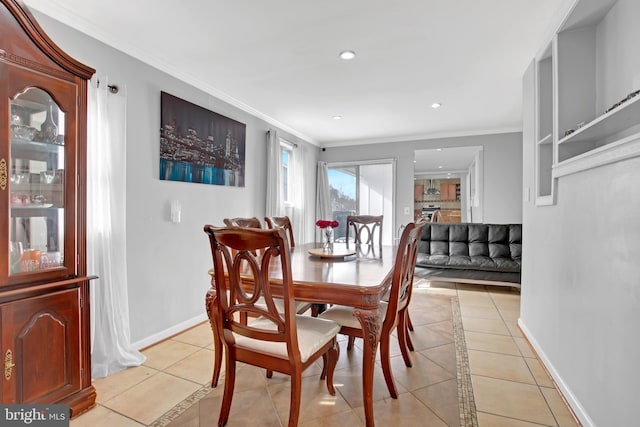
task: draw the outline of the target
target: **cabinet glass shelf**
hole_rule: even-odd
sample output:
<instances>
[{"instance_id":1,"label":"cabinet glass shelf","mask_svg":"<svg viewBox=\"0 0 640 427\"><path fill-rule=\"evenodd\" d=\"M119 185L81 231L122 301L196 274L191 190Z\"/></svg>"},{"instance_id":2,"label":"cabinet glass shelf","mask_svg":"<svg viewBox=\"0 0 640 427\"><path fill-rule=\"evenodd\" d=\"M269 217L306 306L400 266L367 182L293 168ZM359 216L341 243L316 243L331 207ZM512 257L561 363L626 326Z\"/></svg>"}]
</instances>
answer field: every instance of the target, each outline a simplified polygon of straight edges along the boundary
<instances>
[{"instance_id":1,"label":"cabinet glass shelf","mask_svg":"<svg viewBox=\"0 0 640 427\"><path fill-rule=\"evenodd\" d=\"M25 140L13 137L11 140L12 148L14 150L31 150L36 152L51 153L56 153L64 147L63 145L39 141L29 140Z\"/></svg>"}]
</instances>

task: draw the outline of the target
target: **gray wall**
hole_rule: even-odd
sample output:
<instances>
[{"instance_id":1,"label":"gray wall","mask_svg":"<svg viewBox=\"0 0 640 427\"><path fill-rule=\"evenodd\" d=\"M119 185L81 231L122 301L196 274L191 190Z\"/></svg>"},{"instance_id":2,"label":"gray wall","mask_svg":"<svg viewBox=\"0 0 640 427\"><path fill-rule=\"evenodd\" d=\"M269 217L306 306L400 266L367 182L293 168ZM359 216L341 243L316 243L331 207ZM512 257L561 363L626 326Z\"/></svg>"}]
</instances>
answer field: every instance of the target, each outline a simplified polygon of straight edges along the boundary
<instances>
[{"instance_id":1,"label":"gray wall","mask_svg":"<svg viewBox=\"0 0 640 427\"><path fill-rule=\"evenodd\" d=\"M221 224L224 217L243 216L264 216L266 184L266 131L273 126L212 96L70 28L36 11L34 14L50 37L72 57L95 68L99 76L108 76L110 83L118 85L127 92L127 219L127 238L129 302L132 340L137 347L149 345L205 319L203 307L205 293L210 285L207 271L211 264L208 242L202 230L204 223ZM500 223L521 223L521 138L519 133L476 136L332 148L320 153L318 148L282 131L280 135L298 144L305 153L305 206L308 229L302 241L313 241L315 217L315 170L319 156L328 161L363 160L397 157L396 227L412 220L412 215L403 214L403 207L410 207L413 213L413 151L419 149L452 146L482 145L484 149L484 221ZM246 187L241 188L163 181L158 180L159 158L160 91L164 91L231 118L247 124ZM182 221L179 225L170 223L170 204L171 200L180 200L182 207Z\"/></svg>"},{"instance_id":2,"label":"gray wall","mask_svg":"<svg viewBox=\"0 0 640 427\"><path fill-rule=\"evenodd\" d=\"M34 11L35 16L55 43L76 59L96 69L98 76L108 76L110 82L127 91L127 188L126 207L129 301L132 341L139 347L146 346L205 319L204 296L210 285L207 270L212 266L209 245L202 228L206 224L221 225L224 217L247 216L264 217L266 186L266 131L273 127L263 121L164 73ZM244 188L185 183L159 180L160 91L166 92L246 124L246 172ZM305 236L295 238L300 242L312 241L315 203L315 171L318 154L318 148L280 130L282 137L299 144L299 150L306 152L304 180L309 229ZM182 207L182 223L170 223L170 204L171 200L180 200Z\"/></svg>"},{"instance_id":3,"label":"gray wall","mask_svg":"<svg viewBox=\"0 0 640 427\"><path fill-rule=\"evenodd\" d=\"M638 221L640 210L640 157L562 177L557 182L557 205L536 207L533 200L524 204L522 287L520 323L576 412L581 416L584 425L615 426L638 425L637 388L640 381L640 345L637 328L640 322L640 228ZM637 47L640 31L636 21L640 13L640 3L636 0L618 0L601 29L601 47L608 53L600 55L599 69L607 76L607 86L601 80L600 98L611 104L633 90L640 89L640 51ZM523 145L524 187L534 189L534 143L532 135L533 110L532 75L525 75Z\"/></svg>"},{"instance_id":4,"label":"gray wall","mask_svg":"<svg viewBox=\"0 0 640 427\"><path fill-rule=\"evenodd\" d=\"M396 205L394 231L401 225L413 221L414 191L413 185L414 179L414 151L420 149L433 149L441 147L483 146L483 177L484 187L482 204L483 208L483 223L522 223L522 133L506 133L504 134L482 135L399 142L383 143L342 147L328 147L320 153L321 160L329 162L342 162L396 158ZM404 207L410 207L410 215L405 215Z\"/></svg>"}]
</instances>

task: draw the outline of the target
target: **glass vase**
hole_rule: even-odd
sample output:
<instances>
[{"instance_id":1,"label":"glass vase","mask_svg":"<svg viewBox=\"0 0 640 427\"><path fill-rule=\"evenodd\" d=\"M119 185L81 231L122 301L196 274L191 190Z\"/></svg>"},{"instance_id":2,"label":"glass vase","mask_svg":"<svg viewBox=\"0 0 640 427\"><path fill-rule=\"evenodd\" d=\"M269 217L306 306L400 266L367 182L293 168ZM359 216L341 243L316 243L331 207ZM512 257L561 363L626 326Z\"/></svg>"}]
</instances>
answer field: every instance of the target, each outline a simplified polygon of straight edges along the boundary
<instances>
[{"instance_id":1,"label":"glass vase","mask_svg":"<svg viewBox=\"0 0 640 427\"><path fill-rule=\"evenodd\" d=\"M41 125L41 132L44 142L51 143L55 143L58 135L58 128L55 122L54 117L54 103L50 99L49 103L49 107L46 113L45 121Z\"/></svg>"},{"instance_id":2,"label":"glass vase","mask_svg":"<svg viewBox=\"0 0 640 427\"><path fill-rule=\"evenodd\" d=\"M323 229L322 230L323 242L323 246L322 247L324 252L333 252L334 235L333 228L331 227L327 227Z\"/></svg>"}]
</instances>

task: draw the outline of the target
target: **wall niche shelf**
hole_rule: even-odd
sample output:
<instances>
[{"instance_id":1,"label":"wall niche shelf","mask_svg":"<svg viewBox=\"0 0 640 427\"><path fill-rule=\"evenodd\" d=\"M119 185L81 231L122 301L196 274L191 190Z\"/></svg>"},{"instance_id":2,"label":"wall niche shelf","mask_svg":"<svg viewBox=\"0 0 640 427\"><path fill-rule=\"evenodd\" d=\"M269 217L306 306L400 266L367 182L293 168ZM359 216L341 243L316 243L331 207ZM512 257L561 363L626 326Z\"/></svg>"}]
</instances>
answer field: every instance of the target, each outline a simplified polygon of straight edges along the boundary
<instances>
[{"instance_id":1,"label":"wall niche shelf","mask_svg":"<svg viewBox=\"0 0 640 427\"><path fill-rule=\"evenodd\" d=\"M557 178L624 160L640 156L640 133L638 133L607 144L586 152L554 165L552 174L553 178Z\"/></svg>"},{"instance_id":2,"label":"wall niche shelf","mask_svg":"<svg viewBox=\"0 0 640 427\"><path fill-rule=\"evenodd\" d=\"M640 94L636 96L618 106L614 109L604 114L568 135L559 140L558 144L560 145L572 142L594 141L598 141L637 125L640 124Z\"/></svg>"},{"instance_id":3,"label":"wall niche shelf","mask_svg":"<svg viewBox=\"0 0 640 427\"><path fill-rule=\"evenodd\" d=\"M550 134L548 134L544 137L539 141L538 140L538 144L542 145L546 144L550 144L553 142L552 135Z\"/></svg>"},{"instance_id":4,"label":"wall niche shelf","mask_svg":"<svg viewBox=\"0 0 640 427\"><path fill-rule=\"evenodd\" d=\"M537 206L551 205L554 201L555 187L555 182L552 178L552 168L554 163L553 126L554 121L553 72L554 67L553 44L549 44L536 62L537 87L536 94L536 139L535 164L535 202Z\"/></svg>"},{"instance_id":5,"label":"wall niche shelf","mask_svg":"<svg viewBox=\"0 0 640 427\"><path fill-rule=\"evenodd\" d=\"M636 59L620 56L627 53L617 51L613 43L635 43L618 24L619 17L634 12L630 0L574 0L561 24L536 57L535 84L535 117L534 136L536 157L535 161L536 205L541 206L555 204L556 189L558 178L608 164L640 156L640 96L637 77L623 67L617 68L612 65Z\"/></svg>"}]
</instances>

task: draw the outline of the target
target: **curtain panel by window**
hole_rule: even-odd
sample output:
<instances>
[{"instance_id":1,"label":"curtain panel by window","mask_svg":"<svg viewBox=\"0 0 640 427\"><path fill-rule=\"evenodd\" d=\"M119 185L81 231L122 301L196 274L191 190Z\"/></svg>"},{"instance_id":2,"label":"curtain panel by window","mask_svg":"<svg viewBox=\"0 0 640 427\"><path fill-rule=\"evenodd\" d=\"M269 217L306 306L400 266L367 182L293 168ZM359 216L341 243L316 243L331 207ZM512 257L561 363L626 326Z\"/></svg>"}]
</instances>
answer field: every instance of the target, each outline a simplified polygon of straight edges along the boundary
<instances>
[{"instance_id":1,"label":"curtain panel by window","mask_svg":"<svg viewBox=\"0 0 640 427\"><path fill-rule=\"evenodd\" d=\"M109 91L107 79L94 77L89 88L88 149L87 162L88 166L87 189L87 271L92 275L97 275L98 279L91 282L92 374L93 378L104 377L128 367L142 364L146 357L131 347L128 303L126 245L126 96L123 90L113 94Z\"/></svg>"},{"instance_id":2,"label":"curtain panel by window","mask_svg":"<svg viewBox=\"0 0 640 427\"><path fill-rule=\"evenodd\" d=\"M305 195L304 191L305 187L304 183L310 182L305 178L304 162L307 148L303 143L294 147L292 157L290 176L292 185L290 187L290 205L286 208L287 214L291 220L294 233L298 242L303 243L308 241L306 232L307 228L304 212L304 205Z\"/></svg>"},{"instance_id":3,"label":"curtain panel by window","mask_svg":"<svg viewBox=\"0 0 640 427\"><path fill-rule=\"evenodd\" d=\"M328 166L326 162L320 161L319 160L317 170L317 183L316 206L316 220L321 219L332 219L332 208L330 200L330 196L328 172Z\"/></svg>"},{"instance_id":4,"label":"curtain panel by window","mask_svg":"<svg viewBox=\"0 0 640 427\"><path fill-rule=\"evenodd\" d=\"M266 207L265 212L267 216L279 216L284 215L282 197L282 164L280 144L280 139L277 130L271 130L267 132L267 171L266 194Z\"/></svg>"}]
</instances>

